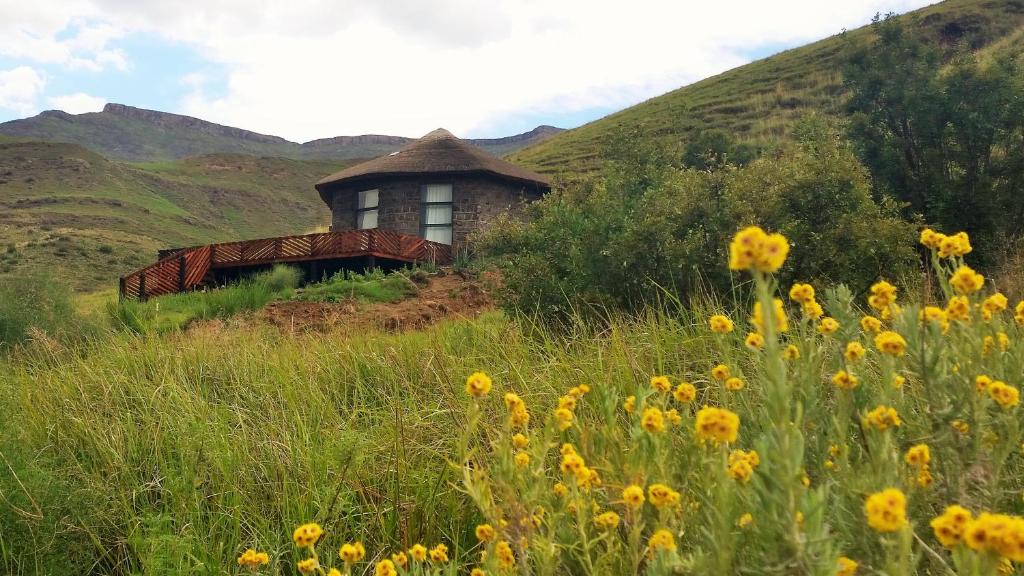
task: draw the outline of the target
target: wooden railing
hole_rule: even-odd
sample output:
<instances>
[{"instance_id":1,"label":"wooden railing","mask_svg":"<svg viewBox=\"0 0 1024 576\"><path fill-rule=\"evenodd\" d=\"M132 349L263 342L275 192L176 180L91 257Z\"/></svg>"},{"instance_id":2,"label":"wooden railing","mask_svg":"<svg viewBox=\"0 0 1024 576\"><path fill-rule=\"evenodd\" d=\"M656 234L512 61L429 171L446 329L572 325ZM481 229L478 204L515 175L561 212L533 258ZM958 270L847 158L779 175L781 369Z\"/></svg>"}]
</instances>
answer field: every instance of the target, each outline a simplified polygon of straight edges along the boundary
<instances>
[{"instance_id":1,"label":"wooden railing","mask_svg":"<svg viewBox=\"0 0 1024 576\"><path fill-rule=\"evenodd\" d=\"M451 246L430 242L418 237L382 230L372 229L332 232L214 244L180 249L153 264L120 278L120 297L140 299L190 290L202 285L209 271L221 268L262 265L283 262L295 262L367 256L412 263L417 262L446 263L451 261Z\"/></svg>"}]
</instances>

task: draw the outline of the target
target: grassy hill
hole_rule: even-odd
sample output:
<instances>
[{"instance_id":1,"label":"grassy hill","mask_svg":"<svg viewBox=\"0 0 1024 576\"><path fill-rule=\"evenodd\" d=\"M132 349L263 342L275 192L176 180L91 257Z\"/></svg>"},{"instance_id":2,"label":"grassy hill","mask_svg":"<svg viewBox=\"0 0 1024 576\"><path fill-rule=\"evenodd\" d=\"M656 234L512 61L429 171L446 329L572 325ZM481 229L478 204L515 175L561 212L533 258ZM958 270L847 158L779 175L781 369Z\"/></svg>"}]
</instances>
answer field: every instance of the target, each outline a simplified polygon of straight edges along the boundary
<instances>
[{"instance_id":1,"label":"grassy hill","mask_svg":"<svg viewBox=\"0 0 1024 576\"><path fill-rule=\"evenodd\" d=\"M208 155L177 161L133 165L114 161L74 144L0 141L0 274L44 269L53 270L75 288L96 290L116 284L117 276L154 260L157 249L174 245L299 233L327 224L330 213L312 188L311 183L346 164L338 161L281 159L229 154Z\"/></svg>"},{"instance_id":2,"label":"grassy hill","mask_svg":"<svg viewBox=\"0 0 1024 576\"><path fill-rule=\"evenodd\" d=\"M834 115L841 115L845 98L841 71L843 54L847 42L863 42L870 38L870 30L865 27L765 58L684 87L512 153L509 159L545 173L577 174L598 168L606 141L619 130L642 130L644 135L678 147L703 130L720 129L744 141L767 146L784 139L797 119L811 111ZM949 0L912 13L918 20L918 32L946 46L952 47L964 43L975 50L1021 51L1024 46L1024 0Z\"/></svg>"},{"instance_id":3,"label":"grassy hill","mask_svg":"<svg viewBox=\"0 0 1024 576\"><path fill-rule=\"evenodd\" d=\"M144 109L118 104L107 104L103 111L73 115L61 111L51 110L29 118L0 123L0 135L31 140L75 143L96 151L109 158L133 161L171 160L212 153L231 153L299 159L323 159L338 160L376 157L392 152L412 140L405 137L381 135L343 136L316 140L301 144L281 138L217 124L192 117ZM501 138L469 140L479 146L499 156L541 141L563 130L550 126L540 126L528 132Z\"/></svg>"}]
</instances>

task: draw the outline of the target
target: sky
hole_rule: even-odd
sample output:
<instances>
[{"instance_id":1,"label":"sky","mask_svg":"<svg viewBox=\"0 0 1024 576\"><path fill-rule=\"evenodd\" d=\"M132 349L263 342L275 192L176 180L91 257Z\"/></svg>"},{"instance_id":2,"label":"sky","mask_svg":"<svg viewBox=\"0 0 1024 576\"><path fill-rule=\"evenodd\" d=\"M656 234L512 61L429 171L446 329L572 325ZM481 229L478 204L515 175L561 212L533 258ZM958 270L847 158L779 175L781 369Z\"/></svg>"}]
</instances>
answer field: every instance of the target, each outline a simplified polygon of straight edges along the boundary
<instances>
[{"instance_id":1,"label":"sky","mask_svg":"<svg viewBox=\"0 0 1024 576\"><path fill-rule=\"evenodd\" d=\"M302 142L336 135L385 134L415 137L442 126L463 137L498 137L526 131L540 124L571 128L687 84L771 54L866 24L876 12L904 12L932 3L925 0L631 0L627 2L591 0L0 0L0 122L30 116L51 108L76 113L99 111L108 101L182 114Z\"/></svg>"}]
</instances>

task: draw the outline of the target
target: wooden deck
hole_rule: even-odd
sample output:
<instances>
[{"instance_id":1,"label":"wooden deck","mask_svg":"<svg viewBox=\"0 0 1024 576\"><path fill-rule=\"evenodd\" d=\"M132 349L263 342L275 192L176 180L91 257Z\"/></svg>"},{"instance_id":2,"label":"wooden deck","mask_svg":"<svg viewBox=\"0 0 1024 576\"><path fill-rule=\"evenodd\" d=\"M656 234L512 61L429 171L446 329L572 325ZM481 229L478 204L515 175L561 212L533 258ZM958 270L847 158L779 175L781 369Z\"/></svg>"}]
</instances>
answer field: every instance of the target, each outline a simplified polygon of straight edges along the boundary
<instances>
[{"instance_id":1,"label":"wooden deck","mask_svg":"<svg viewBox=\"0 0 1024 576\"><path fill-rule=\"evenodd\" d=\"M196 246L173 251L153 264L120 278L119 294L122 299L141 299L186 291L209 285L216 270L264 266L279 263L294 263L365 258L372 262L378 260L399 263L425 262L443 264L451 262L451 246L427 241L418 237L375 229L370 229L270 238Z\"/></svg>"}]
</instances>

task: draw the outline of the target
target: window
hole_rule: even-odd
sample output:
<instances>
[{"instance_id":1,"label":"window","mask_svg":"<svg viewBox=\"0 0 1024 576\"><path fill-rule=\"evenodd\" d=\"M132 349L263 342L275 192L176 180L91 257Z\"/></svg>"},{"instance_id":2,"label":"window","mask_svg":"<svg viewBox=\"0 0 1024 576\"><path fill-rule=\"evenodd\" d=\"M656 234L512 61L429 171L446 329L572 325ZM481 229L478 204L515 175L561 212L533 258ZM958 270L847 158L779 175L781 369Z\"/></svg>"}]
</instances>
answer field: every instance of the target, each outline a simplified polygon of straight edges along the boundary
<instances>
[{"instance_id":1,"label":"window","mask_svg":"<svg viewBox=\"0 0 1024 576\"><path fill-rule=\"evenodd\" d=\"M377 228L378 224L379 190L375 189L362 191L357 192L356 229L370 229Z\"/></svg>"},{"instance_id":2,"label":"window","mask_svg":"<svg viewBox=\"0 0 1024 576\"><path fill-rule=\"evenodd\" d=\"M422 187L422 199L423 203L422 218L422 237L427 240L448 245L452 244L452 214L453 210L452 197L452 184L430 184Z\"/></svg>"}]
</instances>

